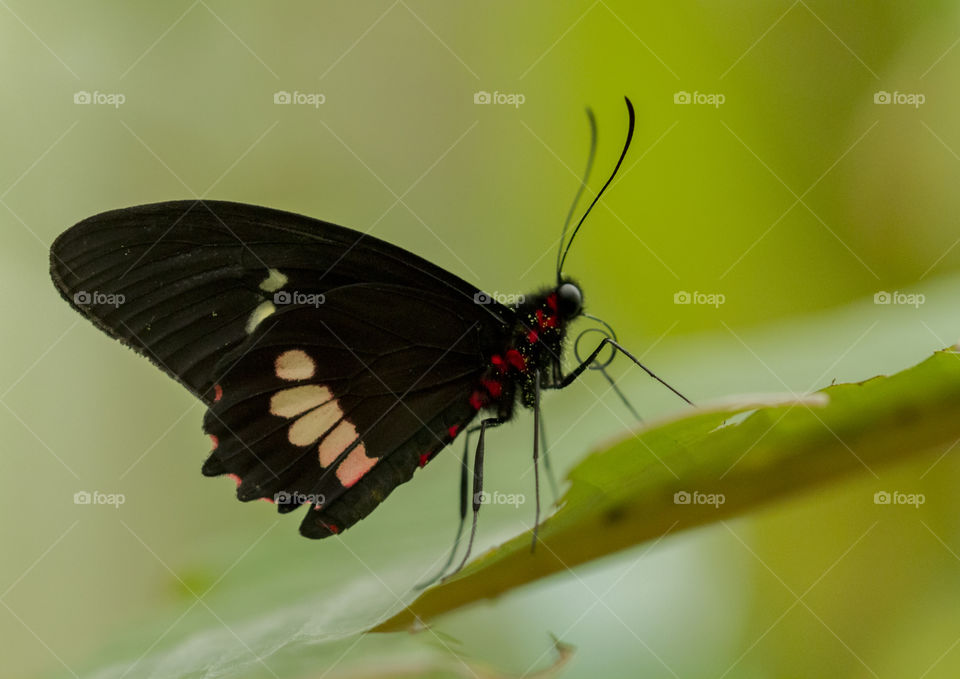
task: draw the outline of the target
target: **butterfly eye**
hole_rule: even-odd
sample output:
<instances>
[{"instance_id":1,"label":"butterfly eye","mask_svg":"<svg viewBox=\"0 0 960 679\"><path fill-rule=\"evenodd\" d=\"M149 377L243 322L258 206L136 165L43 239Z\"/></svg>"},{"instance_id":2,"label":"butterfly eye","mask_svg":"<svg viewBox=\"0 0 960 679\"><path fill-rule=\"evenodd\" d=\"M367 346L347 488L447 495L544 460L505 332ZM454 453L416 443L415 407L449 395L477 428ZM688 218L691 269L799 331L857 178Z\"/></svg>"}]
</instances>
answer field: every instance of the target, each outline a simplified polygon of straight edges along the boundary
<instances>
[{"instance_id":1,"label":"butterfly eye","mask_svg":"<svg viewBox=\"0 0 960 679\"><path fill-rule=\"evenodd\" d=\"M580 313L582 306L582 294L579 288L575 285L571 283L563 283L557 290L558 311L563 318L572 318Z\"/></svg>"}]
</instances>

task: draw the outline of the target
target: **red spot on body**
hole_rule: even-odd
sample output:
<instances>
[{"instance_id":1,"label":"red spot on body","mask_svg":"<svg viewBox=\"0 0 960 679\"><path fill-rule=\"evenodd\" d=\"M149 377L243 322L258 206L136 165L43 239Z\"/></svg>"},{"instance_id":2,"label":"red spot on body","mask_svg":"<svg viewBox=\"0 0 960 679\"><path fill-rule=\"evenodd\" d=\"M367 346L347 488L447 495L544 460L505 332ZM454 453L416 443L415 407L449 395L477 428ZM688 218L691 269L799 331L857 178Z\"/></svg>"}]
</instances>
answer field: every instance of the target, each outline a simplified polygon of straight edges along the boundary
<instances>
[{"instance_id":1,"label":"red spot on body","mask_svg":"<svg viewBox=\"0 0 960 679\"><path fill-rule=\"evenodd\" d=\"M459 430L459 425L453 425L449 427L448 432L450 436L451 439L455 438Z\"/></svg>"},{"instance_id":2,"label":"red spot on body","mask_svg":"<svg viewBox=\"0 0 960 679\"><path fill-rule=\"evenodd\" d=\"M523 372L526 368L526 362L523 356L515 349L509 349L506 355L507 362L519 371Z\"/></svg>"},{"instance_id":3,"label":"red spot on body","mask_svg":"<svg viewBox=\"0 0 960 679\"><path fill-rule=\"evenodd\" d=\"M242 480L238 475L234 474L231 473L226 475L230 478L233 479L236 484L237 487L241 486Z\"/></svg>"},{"instance_id":4,"label":"red spot on body","mask_svg":"<svg viewBox=\"0 0 960 679\"><path fill-rule=\"evenodd\" d=\"M498 354L491 357L491 363L497 368L500 373L505 373L507 369L507 366L502 356Z\"/></svg>"},{"instance_id":5,"label":"red spot on body","mask_svg":"<svg viewBox=\"0 0 960 679\"><path fill-rule=\"evenodd\" d=\"M527 338L529 343L533 344L538 341L538 331L531 329L528 333Z\"/></svg>"},{"instance_id":6,"label":"red spot on body","mask_svg":"<svg viewBox=\"0 0 960 679\"><path fill-rule=\"evenodd\" d=\"M216 435L210 434L209 436L211 440L212 451L217 449L219 444L219 440L217 436Z\"/></svg>"},{"instance_id":7,"label":"red spot on body","mask_svg":"<svg viewBox=\"0 0 960 679\"><path fill-rule=\"evenodd\" d=\"M551 310L555 312L558 310L557 297L557 293L551 293L546 300L548 306Z\"/></svg>"},{"instance_id":8,"label":"red spot on body","mask_svg":"<svg viewBox=\"0 0 960 679\"><path fill-rule=\"evenodd\" d=\"M483 385L487 390L493 398L499 398L502 392L502 384L496 380L486 379L481 380Z\"/></svg>"},{"instance_id":9,"label":"red spot on body","mask_svg":"<svg viewBox=\"0 0 960 679\"><path fill-rule=\"evenodd\" d=\"M536 315L537 321L540 328L555 327L556 325L556 316L546 316L542 309L536 309Z\"/></svg>"},{"instance_id":10,"label":"red spot on body","mask_svg":"<svg viewBox=\"0 0 960 679\"><path fill-rule=\"evenodd\" d=\"M421 468L425 467L430 458L429 453L422 453L419 458L419 465Z\"/></svg>"},{"instance_id":11,"label":"red spot on body","mask_svg":"<svg viewBox=\"0 0 960 679\"><path fill-rule=\"evenodd\" d=\"M220 384L214 384L214 402L219 402L222 398L223 394L223 390Z\"/></svg>"}]
</instances>

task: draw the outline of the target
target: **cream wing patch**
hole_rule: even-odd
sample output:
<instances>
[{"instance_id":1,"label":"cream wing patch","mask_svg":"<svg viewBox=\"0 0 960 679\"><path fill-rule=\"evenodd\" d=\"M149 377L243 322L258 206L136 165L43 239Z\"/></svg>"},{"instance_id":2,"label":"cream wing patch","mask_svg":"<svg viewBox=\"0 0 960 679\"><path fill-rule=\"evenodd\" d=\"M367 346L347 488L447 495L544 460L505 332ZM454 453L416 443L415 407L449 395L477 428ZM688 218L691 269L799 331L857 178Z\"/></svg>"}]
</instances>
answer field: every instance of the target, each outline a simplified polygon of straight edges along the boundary
<instances>
[{"instance_id":1,"label":"cream wing patch","mask_svg":"<svg viewBox=\"0 0 960 679\"><path fill-rule=\"evenodd\" d=\"M346 419L339 404L327 386L314 384L307 384L281 389L272 395L270 401L270 411L272 415L294 420L289 427L287 436L290 443L299 447L306 447L320 442L317 449L319 464L325 468L330 467L345 450L358 441L359 436L355 426ZM317 364L305 351L298 349L284 351L276 358L274 367L277 378L290 382L306 380L315 376ZM344 487L352 486L377 463L378 458L368 457L362 443L358 442L356 446L336 468L336 476Z\"/></svg>"},{"instance_id":2,"label":"cream wing patch","mask_svg":"<svg viewBox=\"0 0 960 679\"><path fill-rule=\"evenodd\" d=\"M309 379L314 376L316 369L316 365L312 358L304 351L299 349L295 350L288 350L279 355L275 361L275 372L278 378L287 381L296 381Z\"/></svg>"},{"instance_id":3,"label":"cream wing patch","mask_svg":"<svg viewBox=\"0 0 960 679\"><path fill-rule=\"evenodd\" d=\"M343 414L336 401L331 401L300 417L290 426L288 433L288 441L297 446L309 446L318 440L342 419Z\"/></svg>"},{"instance_id":4,"label":"cream wing patch","mask_svg":"<svg viewBox=\"0 0 960 679\"><path fill-rule=\"evenodd\" d=\"M274 305L271 301L263 301L253 310L248 318L245 328L247 334L251 334L261 322L277 311Z\"/></svg>"},{"instance_id":5,"label":"cream wing patch","mask_svg":"<svg viewBox=\"0 0 960 679\"><path fill-rule=\"evenodd\" d=\"M270 413L276 416L294 420L288 430L288 440L294 445L303 447L311 445L321 438L343 418L343 413L329 388L323 385L307 384L279 390L272 395L270 401ZM300 381L312 378L316 372L316 363L305 351L298 349L284 351L274 361L275 375L283 381Z\"/></svg>"},{"instance_id":6,"label":"cream wing patch","mask_svg":"<svg viewBox=\"0 0 960 679\"><path fill-rule=\"evenodd\" d=\"M355 426L346 420L341 420L337 425L321 442L318 448L319 463L325 468L330 466L342 452L358 438Z\"/></svg>"},{"instance_id":7,"label":"cream wing patch","mask_svg":"<svg viewBox=\"0 0 960 679\"><path fill-rule=\"evenodd\" d=\"M288 281L288 277L276 269L270 268L272 269L268 269L268 276L259 285L260 288L266 292L274 292L282 288Z\"/></svg>"},{"instance_id":8,"label":"cream wing patch","mask_svg":"<svg viewBox=\"0 0 960 679\"><path fill-rule=\"evenodd\" d=\"M337 467L336 474L337 478L344 487L348 488L352 486L370 470L377 463L378 458L374 457L372 458L367 456L364 446L360 444L350 452L344 461Z\"/></svg>"},{"instance_id":9,"label":"cream wing patch","mask_svg":"<svg viewBox=\"0 0 960 679\"><path fill-rule=\"evenodd\" d=\"M277 416L288 418L296 416L332 400L332 395L328 388L322 385L309 384L282 390L277 392L271 397L270 406L271 413Z\"/></svg>"}]
</instances>

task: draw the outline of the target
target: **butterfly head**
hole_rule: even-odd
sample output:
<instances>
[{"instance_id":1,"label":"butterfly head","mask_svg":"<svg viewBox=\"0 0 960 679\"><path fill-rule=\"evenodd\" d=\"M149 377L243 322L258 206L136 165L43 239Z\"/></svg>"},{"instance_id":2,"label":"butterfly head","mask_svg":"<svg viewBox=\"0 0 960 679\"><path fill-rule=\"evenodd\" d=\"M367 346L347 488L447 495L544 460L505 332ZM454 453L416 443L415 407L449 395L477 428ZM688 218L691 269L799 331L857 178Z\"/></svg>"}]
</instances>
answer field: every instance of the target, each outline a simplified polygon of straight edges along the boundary
<instances>
[{"instance_id":1,"label":"butterfly head","mask_svg":"<svg viewBox=\"0 0 960 679\"><path fill-rule=\"evenodd\" d=\"M580 315L582 311L583 297L579 286L571 281L565 281L558 286L555 292L557 308L557 312L561 319L565 321L571 320Z\"/></svg>"}]
</instances>

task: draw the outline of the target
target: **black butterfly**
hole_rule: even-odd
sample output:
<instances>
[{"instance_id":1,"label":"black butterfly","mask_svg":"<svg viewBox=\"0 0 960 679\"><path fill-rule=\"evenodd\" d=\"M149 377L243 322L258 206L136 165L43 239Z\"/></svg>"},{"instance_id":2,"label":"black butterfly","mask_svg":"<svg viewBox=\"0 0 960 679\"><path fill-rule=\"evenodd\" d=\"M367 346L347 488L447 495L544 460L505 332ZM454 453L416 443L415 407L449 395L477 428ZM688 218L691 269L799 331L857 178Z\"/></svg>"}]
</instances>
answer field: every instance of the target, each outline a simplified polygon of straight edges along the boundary
<instances>
[{"instance_id":1,"label":"black butterfly","mask_svg":"<svg viewBox=\"0 0 960 679\"><path fill-rule=\"evenodd\" d=\"M474 532L481 498L485 430L511 419L517 402L539 414L541 390L564 388L581 374L607 344L633 358L609 335L570 373L563 375L561 361L568 324L583 314L581 289L562 273L565 257L583 219L558 253L556 284L513 307L504 306L454 275L409 252L360 232L295 214L246 204L200 200L150 204L107 212L85 219L61 235L51 247L51 275L63 298L102 330L139 352L184 385L208 407L203 425L214 447L202 470L206 476L233 475L239 500L269 499L282 514L309 504L299 531L308 538L323 538L353 526L465 430L480 413L486 415L469 432L480 431L474 464ZM629 133L617 166L583 217L608 186L627 153L634 126L634 110L628 99ZM465 446L461 493L461 530L467 510L467 459ZM595 149L595 124L591 115L592 140L589 168ZM539 434L534 434L535 469L539 452Z\"/></svg>"}]
</instances>

